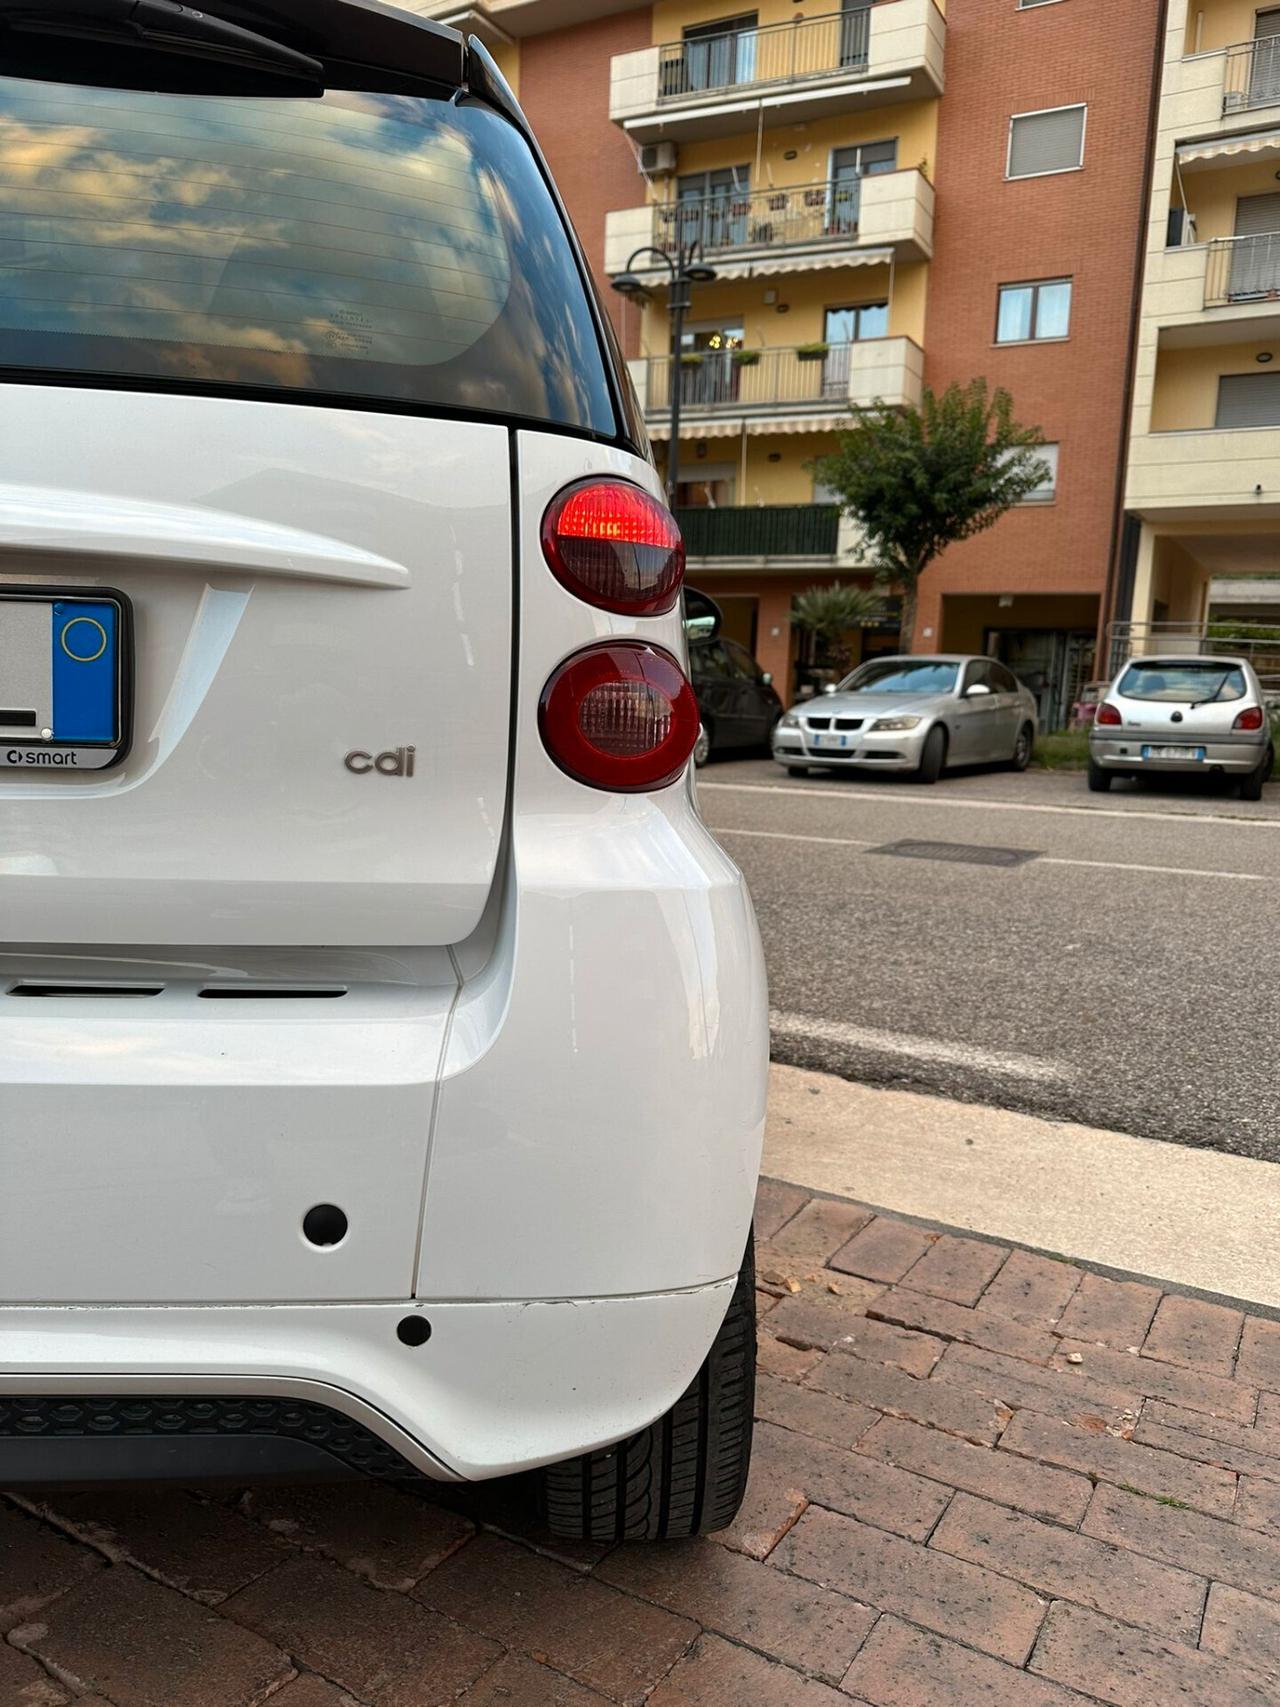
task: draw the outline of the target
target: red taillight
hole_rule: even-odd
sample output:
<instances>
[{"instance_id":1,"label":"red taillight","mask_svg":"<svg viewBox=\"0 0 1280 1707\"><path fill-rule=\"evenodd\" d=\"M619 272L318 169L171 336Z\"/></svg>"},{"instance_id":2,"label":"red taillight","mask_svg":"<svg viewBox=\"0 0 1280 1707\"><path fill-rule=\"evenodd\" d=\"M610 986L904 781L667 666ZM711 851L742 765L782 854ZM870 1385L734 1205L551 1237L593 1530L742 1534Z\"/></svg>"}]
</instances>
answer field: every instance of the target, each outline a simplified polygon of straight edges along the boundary
<instances>
[{"instance_id":1,"label":"red taillight","mask_svg":"<svg viewBox=\"0 0 1280 1707\"><path fill-rule=\"evenodd\" d=\"M1095 719L1095 726L1120 726L1122 722L1120 711L1117 707L1105 701L1098 708Z\"/></svg>"},{"instance_id":2,"label":"red taillight","mask_svg":"<svg viewBox=\"0 0 1280 1707\"><path fill-rule=\"evenodd\" d=\"M680 532L668 508L640 488L618 480L594 479L571 485L554 500L543 518L542 543L547 563L560 582L574 595L601 609L621 614L650 615L666 612L674 606L684 574L685 554Z\"/></svg>"},{"instance_id":3,"label":"red taillight","mask_svg":"<svg viewBox=\"0 0 1280 1707\"><path fill-rule=\"evenodd\" d=\"M557 765L575 779L593 788L620 791L643 791L667 786L682 773L693 751L699 728L699 713L694 693L678 662L665 651L635 640L598 643L566 661L551 676L540 699L539 720L544 746Z\"/></svg>"},{"instance_id":4,"label":"red taillight","mask_svg":"<svg viewBox=\"0 0 1280 1707\"><path fill-rule=\"evenodd\" d=\"M1264 712L1260 706L1253 706L1242 711L1235 717L1232 728L1236 730L1253 731L1261 729L1264 723Z\"/></svg>"}]
</instances>

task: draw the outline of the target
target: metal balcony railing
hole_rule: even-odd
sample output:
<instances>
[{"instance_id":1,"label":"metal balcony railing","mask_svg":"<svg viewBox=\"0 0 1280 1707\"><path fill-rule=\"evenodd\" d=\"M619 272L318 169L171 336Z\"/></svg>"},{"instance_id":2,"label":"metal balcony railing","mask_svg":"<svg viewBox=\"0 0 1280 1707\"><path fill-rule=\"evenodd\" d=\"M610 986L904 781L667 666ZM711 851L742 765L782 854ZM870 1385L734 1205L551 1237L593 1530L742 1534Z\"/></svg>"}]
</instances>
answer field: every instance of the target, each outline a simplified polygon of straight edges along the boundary
<instances>
[{"instance_id":1,"label":"metal balcony railing","mask_svg":"<svg viewBox=\"0 0 1280 1707\"><path fill-rule=\"evenodd\" d=\"M1234 622L1226 617L1203 623L1116 622L1109 625L1109 673L1114 676L1128 658L1179 655L1242 657L1250 661L1269 699L1280 699L1280 626Z\"/></svg>"},{"instance_id":2,"label":"metal balcony railing","mask_svg":"<svg viewBox=\"0 0 1280 1707\"><path fill-rule=\"evenodd\" d=\"M1280 37L1262 37L1227 49L1224 82L1223 113L1230 113L1280 103Z\"/></svg>"},{"instance_id":3,"label":"metal balcony railing","mask_svg":"<svg viewBox=\"0 0 1280 1707\"><path fill-rule=\"evenodd\" d=\"M1208 308L1280 298L1280 232L1212 240L1207 246L1204 306Z\"/></svg>"},{"instance_id":4,"label":"metal balcony railing","mask_svg":"<svg viewBox=\"0 0 1280 1707\"><path fill-rule=\"evenodd\" d=\"M676 371L682 412L706 412L782 404L822 403L845 404L849 398L851 344L834 344L824 349L709 350L685 354ZM674 395L671 357L664 355L647 358L647 406L650 411L669 410Z\"/></svg>"},{"instance_id":5,"label":"metal balcony railing","mask_svg":"<svg viewBox=\"0 0 1280 1707\"><path fill-rule=\"evenodd\" d=\"M861 202L861 181L857 178L753 192L718 192L654 208L653 243L663 248L699 243L705 255L752 247L781 248L857 237Z\"/></svg>"},{"instance_id":6,"label":"metal balcony railing","mask_svg":"<svg viewBox=\"0 0 1280 1707\"><path fill-rule=\"evenodd\" d=\"M803 504L747 507L681 508L674 513L684 535L687 554L692 558L828 557L836 555L840 513L836 505Z\"/></svg>"},{"instance_id":7,"label":"metal balcony railing","mask_svg":"<svg viewBox=\"0 0 1280 1707\"><path fill-rule=\"evenodd\" d=\"M865 70L868 64L871 4L833 14L691 38L659 46L659 102L750 84L794 81Z\"/></svg>"}]
</instances>

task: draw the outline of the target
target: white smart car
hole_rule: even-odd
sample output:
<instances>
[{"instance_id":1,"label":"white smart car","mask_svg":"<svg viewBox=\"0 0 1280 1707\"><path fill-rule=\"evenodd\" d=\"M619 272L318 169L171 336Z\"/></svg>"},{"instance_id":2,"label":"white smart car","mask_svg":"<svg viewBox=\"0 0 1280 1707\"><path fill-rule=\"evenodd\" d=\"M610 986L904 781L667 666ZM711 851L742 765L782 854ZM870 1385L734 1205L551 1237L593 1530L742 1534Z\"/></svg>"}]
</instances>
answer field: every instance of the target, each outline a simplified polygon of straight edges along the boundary
<instances>
[{"instance_id":1,"label":"white smart car","mask_svg":"<svg viewBox=\"0 0 1280 1707\"><path fill-rule=\"evenodd\" d=\"M747 1473L753 1377L750 1221L764 1118L768 1012L759 941L742 878L699 821L688 764L699 729L678 604L684 556L584 263L525 122L482 45L366 0L209 0L200 12L161 0L0 0L0 1483L368 1471L467 1480L545 1465L548 1521L562 1535L681 1536L730 1521Z\"/></svg>"}]
</instances>

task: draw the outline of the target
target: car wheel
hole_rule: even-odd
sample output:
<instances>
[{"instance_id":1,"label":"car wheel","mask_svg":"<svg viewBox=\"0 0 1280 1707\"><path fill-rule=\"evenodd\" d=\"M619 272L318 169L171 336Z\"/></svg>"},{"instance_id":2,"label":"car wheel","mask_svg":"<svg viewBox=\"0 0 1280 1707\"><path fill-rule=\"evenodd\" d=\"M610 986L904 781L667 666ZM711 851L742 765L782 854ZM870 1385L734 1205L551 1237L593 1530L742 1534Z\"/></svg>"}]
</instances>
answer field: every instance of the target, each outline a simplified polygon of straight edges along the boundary
<instances>
[{"instance_id":1,"label":"car wheel","mask_svg":"<svg viewBox=\"0 0 1280 1707\"><path fill-rule=\"evenodd\" d=\"M700 723L698 735L694 746L693 757L695 766L700 768L708 762L711 749L710 735L704 723Z\"/></svg>"},{"instance_id":2,"label":"car wheel","mask_svg":"<svg viewBox=\"0 0 1280 1707\"><path fill-rule=\"evenodd\" d=\"M787 765L786 769L788 776L795 778L806 778L810 775L810 771L809 767L801 765Z\"/></svg>"},{"instance_id":3,"label":"car wheel","mask_svg":"<svg viewBox=\"0 0 1280 1707\"><path fill-rule=\"evenodd\" d=\"M1020 729L1008 767L1015 772L1024 772L1030 764L1034 748L1034 730L1032 724L1026 723Z\"/></svg>"},{"instance_id":4,"label":"car wheel","mask_svg":"<svg viewBox=\"0 0 1280 1707\"><path fill-rule=\"evenodd\" d=\"M947 754L947 738L944 730L939 726L935 726L929 732L925 741L920 762L915 773L915 779L919 782L930 785L937 782L944 768Z\"/></svg>"},{"instance_id":5,"label":"car wheel","mask_svg":"<svg viewBox=\"0 0 1280 1707\"><path fill-rule=\"evenodd\" d=\"M561 1538L605 1542L678 1539L723 1529L732 1522L742 1502L750 1462L754 1408L756 1325L754 1247L749 1243L725 1320L698 1374L675 1406L655 1423L619 1444L543 1470L544 1515L550 1531Z\"/></svg>"},{"instance_id":6,"label":"car wheel","mask_svg":"<svg viewBox=\"0 0 1280 1707\"><path fill-rule=\"evenodd\" d=\"M1263 790L1274 768L1274 752L1269 748L1262 761L1255 770L1243 778L1239 785L1239 796L1242 800L1255 802L1262 800Z\"/></svg>"},{"instance_id":7,"label":"car wheel","mask_svg":"<svg viewBox=\"0 0 1280 1707\"><path fill-rule=\"evenodd\" d=\"M1113 773L1097 765L1094 761L1090 760L1088 767L1088 787L1091 792L1106 792L1110 790L1113 779Z\"/></svg>"}]
</instances>

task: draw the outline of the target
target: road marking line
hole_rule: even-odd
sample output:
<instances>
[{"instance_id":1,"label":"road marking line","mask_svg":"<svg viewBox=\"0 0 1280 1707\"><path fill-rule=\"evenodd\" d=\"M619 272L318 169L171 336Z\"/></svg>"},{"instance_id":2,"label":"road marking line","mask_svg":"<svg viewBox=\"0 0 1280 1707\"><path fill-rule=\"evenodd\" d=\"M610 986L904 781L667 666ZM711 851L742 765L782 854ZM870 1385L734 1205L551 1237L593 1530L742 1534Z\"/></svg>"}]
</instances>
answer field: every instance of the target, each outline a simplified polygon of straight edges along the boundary
<instances>
[{"instance_id":1,"label":"road marking line","mask_svg":"<svg viewBox=\"0 0 1280 1707\"><path fill-rule=\"evenodd\" d=\"M1026 870L1038 865L1050 865L1141 873L1258 882L1275 882L1274 878L1264 874L1078 859L1038 854L1035 860L1026 862ZM834 846L861 848L878 847L879 843L851 838L823 837L792 833L742 829L725 826L707 826L717 836L732 835Z\"/></svg>"},{"instance_id":2,"label":"road marking line","mask_svg":"<svg viewBox=\"0 0 1280 1707\"><path fill-rule=\"evenodd\" d=\"M772 1010L769 1018L773 1035L856 1048L872 1052L935 1062L1034 1081L1064 1083L1075 1076L1060 1063L1031 1057L1007 1055L968 1045L825 1020L812 1016Z\"/></svg>"},{"instance_id":3,"label":"road marking line","mask_svg":"<svg viewBox=\"0 0 1280 1707\"><path fill-rule=\"evenodd\" d=\"M707 826L714 835L738 835L761 839L769 839L854 847L872 847L880 844L871 841L837 837L826 837L721 826Z\"/></svg>"},{"instance_id":4,"label":"road marking line","mask_svg":"<svg viewBox=\"0 0 1280 1707\"><path fill-rule=\"evenodd\" d=\"M802 786L714 783L698 780L698 791L719 791L884 802L911 806L963 808L997 812L1002 811L1179 822L1232 823L1275 830L1280 829L1280 818L1253 818L1234 814L1127 810L1112 808L1026 803L980 799L940 798L935 794L917 796L905 793L889 794L882 790L832 789Z\"/></svg>"},{"instance_id":5,"label":"road marking line","mask_svg":"<svg viewBox=\"0 0 1280 1707\"><path fill-rule=\"evenodd\" d=\"M1072 859L1053 856L1044 856L1035 863L1143 873L1261 882L1275 882L1274 878L1261 874L1191 868L1168 867L1152 865Z\"/></svg>"}]
</instances>

